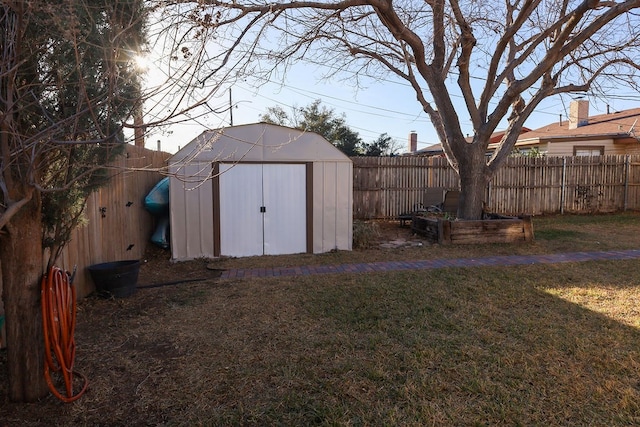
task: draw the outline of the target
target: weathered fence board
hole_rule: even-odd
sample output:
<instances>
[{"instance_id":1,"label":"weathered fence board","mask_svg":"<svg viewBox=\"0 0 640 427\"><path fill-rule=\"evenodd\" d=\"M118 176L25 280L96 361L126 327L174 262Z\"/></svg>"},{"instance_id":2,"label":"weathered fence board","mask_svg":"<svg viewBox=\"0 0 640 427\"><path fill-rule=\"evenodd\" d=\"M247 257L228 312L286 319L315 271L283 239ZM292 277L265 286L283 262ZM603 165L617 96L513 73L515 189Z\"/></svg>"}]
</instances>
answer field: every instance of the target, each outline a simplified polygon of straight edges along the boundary
<instances>
[{"instance_id":1,"label":"weathered fence board","mask_svg":"<svg viewBox=\"0 0 640 427\"><path fill-rule=\"evenodd\" d=\"M512 216L556 213L589 213L618 211L628 209L640 209L640 156L609 156L586 157L550 157L535 158L517 157L509 158L489 184L485 195L486 211ZM425 189L430 187L459 188L459 179L445 159L440 157L412 157L401 156L384 158L368 157L354 157L354 218L359 219L392 219L403 213L412 211L423 200Z\"/></svg>"},{"instance_id":2,"label":"weathered fence board","mask_svg":"<svg viewBox=\"0 0 640 427\"><path fill-rule=\"evenodd\" d=\"M129 145L126 154L109 166L114 175L106 186L91 195L88 200L85 209L86 224L75 230L72 234L71 240L64 249L56 265L69 271L77 267L74 283L79 299L94 291L94 285L87 270L88 266L97 263L126 259L139 259L143 256L154 227L154 219L143 207L144 198L162 176L159 170L165 167L169 153L153 151ZM0 278L0 296L2 288L2 283ZM0 300L0 314L3 313Z\"/></svg>"},{"instance_id":3,"label":"weathered fence board","mask_svg":"<svg viewBox=\"0 0 640 427\"><path fill-rule=\"evenodd\" d=\"M422 203L425 190L429 187L458 188L458 177L453 170L449 167L445 159L437 158L413 157L400 156L398 157L353 157L354 167L354 217L363 219L393 217L403 212L412 211L417 203Z\"/></svg>"},{"instance_id":4,"label":"weathered fence board","mask_svg":"<svg viewBox=\"0 0 640 427\"><path fill-rule=\"evenodd\" d=\"M75 230L56 265L70 271L77 265L75 284L79 297L86 296L94 290L94 286L86 267L92 264L130 259L142 259L156 222L153 217L143 207L144 198L162 176L158 169L165 167L169 153L153 151L129 145L126 154L109 166L114 175L107 185L90 196L85 207L86 224Z\"/></svg>"},{"instance_id":5,"label":"weathered fence board","mask_svg":"<svg viewBox=\"0 0 640 427\"><path fill-rule=\"evenodd\" d=\"M69 271L77 267L74 283L79 299L94 291L94 285L87 270L88 266L97 263L126 259L141 259L155 226L154 219L143 207L144 198L153 187L162 177L159 170L164 167L170 154L148 150L129 145L126 154L109 166L114 175L107 185L91 195L85 208L86 224L75 230L72 234L71 240L64 249L56 265ZM0 328L0 348L5 345L2 328ZM0 299L0 316L4 313ZM0 276L0 296L2 292L2 282Z\"/></svg>"}]
</instances>

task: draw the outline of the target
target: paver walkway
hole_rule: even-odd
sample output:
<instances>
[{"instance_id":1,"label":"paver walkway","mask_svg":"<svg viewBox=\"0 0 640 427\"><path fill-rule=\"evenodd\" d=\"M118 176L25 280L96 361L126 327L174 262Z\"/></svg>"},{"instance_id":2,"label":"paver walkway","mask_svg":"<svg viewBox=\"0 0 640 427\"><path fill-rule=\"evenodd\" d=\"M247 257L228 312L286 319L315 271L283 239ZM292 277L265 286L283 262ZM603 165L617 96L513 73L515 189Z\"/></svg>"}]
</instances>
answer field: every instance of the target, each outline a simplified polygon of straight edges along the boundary
<instances>
[{"instance_id":1,"label":"paver walkway","mask_svg":"<svg viewBox=\"0 0 640 427\"><path fill-rule=\"evenodd\" d=\"M247 269L230 269L223 272L220 278L243 278L289 276L341 273L377 272L432 269L450 267L506 266L592 261L603 260L617 260L640 259L640 249L627 250L584 252L578 252L538 255L493 256L474 258L436 259L409 261L384 261L380 262L313 266L283 267Z\"/></svg>"}]
</instances>

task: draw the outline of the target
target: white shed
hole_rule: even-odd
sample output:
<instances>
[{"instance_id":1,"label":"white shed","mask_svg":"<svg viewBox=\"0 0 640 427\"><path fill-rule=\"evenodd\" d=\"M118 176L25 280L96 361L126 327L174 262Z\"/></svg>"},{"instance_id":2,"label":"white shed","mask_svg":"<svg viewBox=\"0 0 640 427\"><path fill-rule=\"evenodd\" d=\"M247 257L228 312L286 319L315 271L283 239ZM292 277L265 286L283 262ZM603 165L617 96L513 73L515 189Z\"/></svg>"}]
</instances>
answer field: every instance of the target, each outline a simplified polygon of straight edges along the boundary
<instances>
[{"instance_id":1,"label":"white shed","mask_svg":"<svg viewBox=\"0 0 640 427\"><path fill-rule=\"evenodd\" d=\"M351 160L334 146L318 134L266 123L258 123L205 131L169 159L170 183L170 243L173 260L185 260L203 257L267 255L301 253L320 253L332 250L352 250L352 191L353 181Z\"/></svg>"}]
</instances>

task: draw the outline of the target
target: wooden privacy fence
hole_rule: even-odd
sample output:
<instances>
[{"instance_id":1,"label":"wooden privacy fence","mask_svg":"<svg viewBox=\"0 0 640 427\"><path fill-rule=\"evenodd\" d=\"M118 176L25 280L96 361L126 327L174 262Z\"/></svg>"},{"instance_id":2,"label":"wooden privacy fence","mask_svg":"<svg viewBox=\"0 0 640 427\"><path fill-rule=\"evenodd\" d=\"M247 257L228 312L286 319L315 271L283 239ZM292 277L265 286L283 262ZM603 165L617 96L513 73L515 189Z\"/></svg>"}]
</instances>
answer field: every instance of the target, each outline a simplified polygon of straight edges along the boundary
<instances>
[{"instance_id":1,"label":"wooden privacy fence","mask_svg":"<svg viewBox=\"0 0 640 427\"><path fill-rule=\"evenodd\" d=\"M144 198L157 182L163 177L158 169L166 167L166 160L170 157L169 153L153 151L129 145L125 154L109 166L113 173L113 177L108 184L90 196L85 207L86 224L73 231L70 242L64 249L56 265L71 272L75 265L77 269L74 284L79 299L87 295L95 289L87 269L92 264L129 259L140 259L144 254L155 225L154 219L143 207ZM0 316L4 313L0 299ZM0 277L0 296L2 289L2 282ZM0 346L4 343L0 337Z\"/></svg>"},{"instance_id":2,"label":"wooden privacy fence","mask_svg":"<svg viewBox=\"0 0 640 427\"><path fill-rule=\"evenodd\" d=\"M108 184L90 196L85 207L86 224L73 231L71 240L64 250L56 265L70 271L77 265L77 271L74 283L79 297L86 296L95 289L87 269L89 265L106 262L141 259L152 234L155 223L154 217L145 210L143 204L145 196L162 177L158 169L166 166L166 161L170 154L128 145L126 154L109 166L114 175Z\"/></svg>"},{"instance_id":3,"label":"wooden privacy fence","mask_svg":"<svg viewBox=\"0 0 640 427\"><path fill-rule=\"evenodd\" d=\"M544 157L540 158L512 157L508 159L486 188L485 199L487 211L506 215L564 213L587 213L610 212L631 209L640 209L640 155L619 155L615 156ZM352 157L354 172L354 219L393 219L402 213L412 211L416 205L422 202L426 188L443 187L449 189L459 189L459 178L443 157L402 157Z\"/></svg>"}]
</instances>

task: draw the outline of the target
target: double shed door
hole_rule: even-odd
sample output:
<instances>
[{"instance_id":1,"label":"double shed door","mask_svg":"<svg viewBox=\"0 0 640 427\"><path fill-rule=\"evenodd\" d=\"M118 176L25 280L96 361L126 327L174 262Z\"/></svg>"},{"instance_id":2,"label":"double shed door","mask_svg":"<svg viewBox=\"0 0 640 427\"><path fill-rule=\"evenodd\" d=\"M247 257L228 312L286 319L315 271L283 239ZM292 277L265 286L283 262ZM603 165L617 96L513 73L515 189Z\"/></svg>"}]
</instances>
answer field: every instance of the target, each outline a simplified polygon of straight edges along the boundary
<instances>
[{"instance_id":1,"label":"double shed door","mask_svg":"<svg viewBox=\"0 0 640 427\"><path fill-rule=\"evenodd\" d=\"M270 255L300 253L307 252L306 164L221 164L219 169L220 209L220 255L232 256Z\"/></svg>"}]
</instances>

